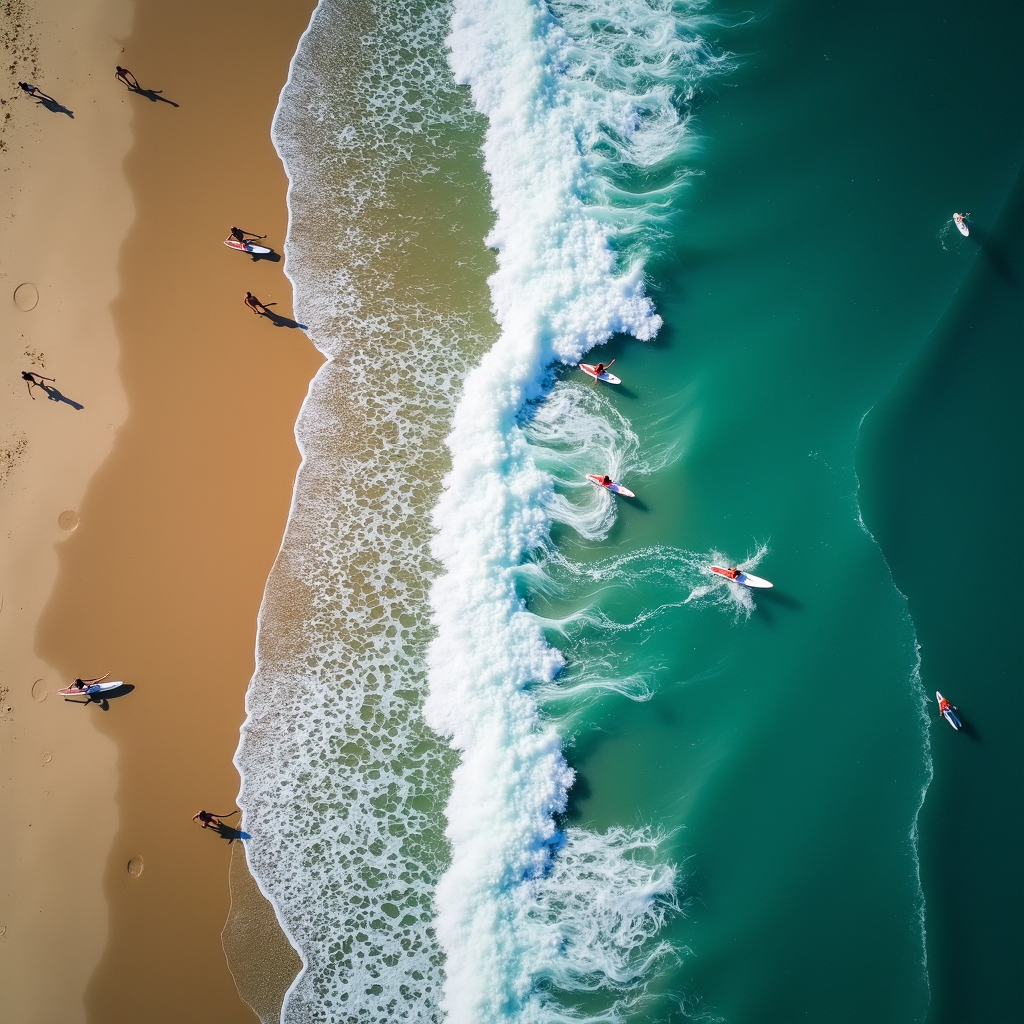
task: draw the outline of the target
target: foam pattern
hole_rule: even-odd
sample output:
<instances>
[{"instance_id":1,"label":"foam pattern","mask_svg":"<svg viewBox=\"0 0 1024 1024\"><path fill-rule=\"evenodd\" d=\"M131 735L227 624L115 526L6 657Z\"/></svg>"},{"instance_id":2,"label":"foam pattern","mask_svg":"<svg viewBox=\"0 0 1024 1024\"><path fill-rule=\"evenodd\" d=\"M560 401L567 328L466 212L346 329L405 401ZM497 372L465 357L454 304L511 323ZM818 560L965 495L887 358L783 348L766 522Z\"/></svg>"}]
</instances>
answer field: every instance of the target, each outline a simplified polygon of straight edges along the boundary
<instances>
[{"instance_id":1,"label":"foam pattern","mask_svg":"<svg viewBox=\"0 0 1024 1024\"><path fill-rule=\"evenodd\" d=\"M437 885L435 931L447 958L441 1009L454 1024L509 1021L619 1020L642 999L650 974L666 953L655 934L676 903L674 871L623 853L644 843L628 833L560 832L556 824L574 777L562 754L557 721L542 713L537 694L553 685L567 659L546 637L554 624L529 611L521 586L539 582L555 521L590 543L605 537L616 513L613 501L580 480L579 458L602 459L604 472L644 471L638 437L591 388L552 387L551 364L570 364L617 332L651 340L662 323L645 291L644 259L685 176L681 171L692 88L717 64L697 34L693 7L655 0L540 3L529 0L456 0L450 40L452 68L488 122L483 150L496 220L487 242L497 251L498 271L488 280L500 337L469 374L447 441L453 463L433 517L437 534L431 549L445 571L430 590L436 636L430 646L426 719L460 754L446 811L452 862ZM572 999L580 991L603 994L602 1010L584 1012ZM643 679L620 685L620 692L643 690Z\"/></svg>"},{"instance_id":2,"label":"foam pattern","mask_svg":"<svg viewBox=\"0 0 1024 1024\"><path fill-rule=\"evenodd\" d=\"M427 585L437 568L429 553L429 516L445 463L443 440L466 368L488 340L478 336L487 311L467 297L460 306L415 275L426 258L420 226L401 214L452 155L451 136L476 131L479 120L451 79L443 44L450 12L441 5L349 4L324 0L300 45L276 117L273 135L289 175L290 232L285 249L297 314L328 361L315 376L295 430L303 456L285 536L260 613L256 671L247 698L247 718L237 754L249 865L304 963L282 1008L285 1023L437 1021L443 956L433 934L433 889L447 861L442 812L455 759L421 719L426 646L430 637ZM450 188L447 202L472 201L472 183Z\"/></svg>"}]
</instances>

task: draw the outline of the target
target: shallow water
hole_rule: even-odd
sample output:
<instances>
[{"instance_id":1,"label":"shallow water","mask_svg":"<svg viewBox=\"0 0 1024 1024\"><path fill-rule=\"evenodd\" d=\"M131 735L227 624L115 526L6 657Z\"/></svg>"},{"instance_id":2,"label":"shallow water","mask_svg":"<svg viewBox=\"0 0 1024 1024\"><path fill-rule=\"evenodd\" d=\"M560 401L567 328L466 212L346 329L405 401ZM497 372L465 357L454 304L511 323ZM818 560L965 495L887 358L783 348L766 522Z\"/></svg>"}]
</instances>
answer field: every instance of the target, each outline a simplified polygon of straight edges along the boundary
<instances>
[{"instance_id":1,"label":"shallow water","mask_svg":"<svg viewBox=\"0 0 1024 1024\"><path fill-rule=\"evenodd\" d=\"M307 965L287 999L284 1020L439 1020L912 1020L1013 1019L1014 997L989 953L964 954L963 921L984 949L1019 950L1019 915L996 929L994 888L977 880L969 908L949 895L953 869L1007 878L1021 838L978 805L971 838L950 844L953 811L927 787L956 769L1019 803L1005 736L978 725L982 754L960 767L929 703L949 650L964 652L922 558L950 545L935 500L891 485L917 444L922 486L940 488L945 456L929 405L969 310L1003 305L979 328L1016 382L1008 325L1020 322L1011 210L997 221L1021 163L1020 97L1008 8L910 4L896 10L789 2L741 15L714 7L654 2L460 3L448 53L449 7L322 2L298 53L274 130L292 182L288 265L298 314L330 361L315 379L297 430L305 457L286 537L260 618L259 662L239 756L251 866ZM995 466L1018 452L1020 429L974 411L991 406L985 363L971 362L977 385L956 397ZM1013 488L957 513L971 523L993 508L1009 546L1021 498ZM565 365L600 343L592 358L615 359L622 388L599 387ZM777 583L755 596L708 574L714 561L742 564ZM609 472L637 491L637 501L616 502L584 481L585 472ZM962 45L985 58L954 84L949 71L952 24ZM1007 677L986 692L948 681L952 699L999 702ZM949 216L970 205L977 232L961 240ZM1005 635L978 612L971 636ZM963 953L969 966L956 990L946 980ZM973 555L978 541L965 530L951 546ZM971 147L952 145L950 124L963 124Z\"/></svg>"}]
</instances>

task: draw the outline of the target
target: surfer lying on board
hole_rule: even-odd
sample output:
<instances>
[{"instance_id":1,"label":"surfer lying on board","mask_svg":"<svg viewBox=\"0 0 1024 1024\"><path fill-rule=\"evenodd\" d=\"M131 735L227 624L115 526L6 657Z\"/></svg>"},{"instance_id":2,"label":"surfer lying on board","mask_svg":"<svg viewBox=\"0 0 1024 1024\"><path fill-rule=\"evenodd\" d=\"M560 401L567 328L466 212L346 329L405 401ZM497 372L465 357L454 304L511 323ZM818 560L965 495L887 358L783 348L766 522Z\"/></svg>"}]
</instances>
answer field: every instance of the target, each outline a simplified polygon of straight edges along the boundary
<instances>
[{"instance_id":1,"label":"surfer lying on board","mask_svg":"<svg viewBox=\"0 0 1024 1024\"><path fill-rule=\"evenodd\" d=\"M104 676L86 680L80 678L76 678L73 684L73 687L81 691L87 691L89 687L106 679L110 675L109 671L103 675Z\"/></svg>"},{"instance_id":2,"label":"surfer lying on board","mask_svg":"<svg viewBox=\"0 0 1024 1024\"><path fill-rule=\"evenodd\" d=\"M736 580L740 574L740 570L734 567L726 570L726 573L725 573L730 580Z\"/></svg>"},{"instance_id":3,"label":"surfer lying on board","mask_svg":"<svg viewBox=\"0 0 1024 1024\"><path fill-rule=\"evenodd\" d=\"M598 362L594 367L594 376L599 377L617 360L613 359L607 364Z\"/></svg>"},{"instance_id":4,"label":"surfer lying on board","mask_svg":"<svg viewBox=\"0 0 1024 1024\"><path fill-rule=\"evenodd\" d=\"M266 238L266 235L258 235L254 233L246 231L232 225L229 237L234 239L244 244L248 240L260 240Z\"/></svg>"},{"instance_id":5,"label":"surfer lying on board","mask_svg":"<svg viewBox=\"0 0 1024 1024\"><path fill-rule=\"evenodd\" d=\"M32 387L38 387L46 391L45 385L41 382L47 381L54 382L55 378L48 378L36 373L32 371L22 371L21 375L23 380L26 381L29 394L34 399L32 392Z\"/></svg>"}]
</instances>

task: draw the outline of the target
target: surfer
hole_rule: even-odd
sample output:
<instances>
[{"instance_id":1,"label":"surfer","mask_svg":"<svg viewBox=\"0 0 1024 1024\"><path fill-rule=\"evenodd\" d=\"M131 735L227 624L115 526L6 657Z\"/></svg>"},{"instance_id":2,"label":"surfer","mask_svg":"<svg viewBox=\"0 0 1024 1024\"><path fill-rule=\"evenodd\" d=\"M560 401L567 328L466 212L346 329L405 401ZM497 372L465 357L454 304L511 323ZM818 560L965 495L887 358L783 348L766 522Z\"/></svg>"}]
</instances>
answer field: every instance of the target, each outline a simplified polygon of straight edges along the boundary
<instances>
[{"instance_id":1,"label":"surfer","mask_svg":"<svg viewBox=\"0 0 1024 1024\"><path fill-rule=\"evenodd\" d=\"M205 810L202 810L195 815L192 820L201 822L203 828L223 828L230 829L230 826L226 826L221 818L233 816L238 813L237 809L227 814L219 815L219 816ZM244 836L242 838L249 838Z\"/></svg>"},{"instance_id":2,"label":"surfer","mask_svg":"<svg viewBox=\"0 0 1024 1024\"><path fill-rule=\"evenodd\" d=\"M266 235L258 235L254 233L246 231L232 225L229 237L234 239L239 242L244 244L249 240L260 240L266 238Z\"/></svg>"},{"instance_id":3,"label":"surfer","mask_svg":"<svg viewBox=\"0 0 1024 1024\"><path fill-rule=\"evenodd\" d=\"M115 79L126 85L129 90L139 92L141 88L135 76L127 69L117 66L115 72Z\"/></svg>"},{"instance_id":4,"label":"surfer","mask_svg":"<svg viewBox=\"0 0 1024 1024\"><path fill-rule=\"evenodd\" d=\"M110 675L109 671L103 675L103 676L91 679L84 680L80 678L76 678L73 685L75 689L84 692L88 690L91 686L104 680Z\"/></svg>"},{"instance_id":5,"label":"surfer","mask_svg":"<svg viewBox=\"0 0 1024 1024\"><path fill-rule=\"evenodd\" d=\"M613 482L609 476L605 475L601 477L600 482L604 486L609 486Z\"/></svg>"},{"instance_id":6,"label":"surfer","mask_svg":"<svg viewBox=\"0 0 1024 1024\"><path fill-rule=\"evenodd\" d=\"M594 376L599 377L617 360L613 359L607 364L598 362L594 367Z\"/></svg>"},{"instance_id":7,"label":"surfer","mask_svg":"<svg viewBox=\"0 0 1024 1024\"><path fill-rule=\"evenodd\" d=\"M54 382L55 378L48 378L32 371L22 371L21 376L26 383L29 394L34 399L32 392L32 387L38 387L48 393L44 381Z\"/></svg>"},{"instance_id":8,"label":"surfer","mask_svg":"<svg viewBox=\"0 0 1024 1024\"><path fill-rule=\"evenodd\" d=\"M269 306L277 305L274 303L266 304L262 302L250 292L247 291L246 296L243 303L256 314L261 316L269 312Z\"/></svg>"},{"instance_id":9,"label":"surfer","mask_svg":"<svg viewBox=\"0 0 1024 1024\"><path fill-rule=\"evenodd\" d=\"M726 570L726 574L730 580L736 580L740 574L740 570L734 567Z\"/></svg>"}]
</instances>

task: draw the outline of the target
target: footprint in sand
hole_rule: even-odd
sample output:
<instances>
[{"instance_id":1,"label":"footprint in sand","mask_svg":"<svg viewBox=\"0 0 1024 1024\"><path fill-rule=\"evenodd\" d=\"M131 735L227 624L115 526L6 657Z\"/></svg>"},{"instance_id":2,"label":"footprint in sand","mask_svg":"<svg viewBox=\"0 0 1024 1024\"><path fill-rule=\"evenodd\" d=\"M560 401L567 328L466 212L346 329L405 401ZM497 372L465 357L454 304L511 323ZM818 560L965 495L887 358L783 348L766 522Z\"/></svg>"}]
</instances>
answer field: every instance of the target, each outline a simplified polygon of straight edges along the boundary
<instances>
[{"instance_id":1,"label":"footprint in sand","mask_svg":"<svg viewBox=\"0 0 1024 1024\"><path fill-rule=\"evenodd\" d=\"M78 513L72 510L66 510L59 515L58 520L58 524L62 530L69 531L73 531L78 527L80 520Z\"/></svg>"},{"instance_id":2,"label":"footprint in sand","mask_svg":"<svg viewBox=\"0 0 1024 1024\"><path fill-rule=\"evenodd\" d=\"M144 862L142 856L135 856L128 861L127 866L127 871L129 875L136 878L140 876L144 868Z\"/></svg>"},{"instance_id":3,"label":"footprint in sand","mask_svg":"<svg viewBox=\"0 0 1024 1024\"><path fill-rule=\"evenodd\" d=\"M31 694L32 698L35 702L40 703L46 699L48 691L45 679L38 679L31 685Z\"/></svg>"},{"instance_id":4,"label":"footprint in sand","mask_svg":"<svg viewBox=\"0 0 1024 1024\"><path fill-rule=\"evenodd\" d=\"M35 285L28 282L19 285L14 292L14 300L17 307L23 311L30 311L34 309L38 303L39 297L39 292Z\"/></svg>"}]
</instances>

